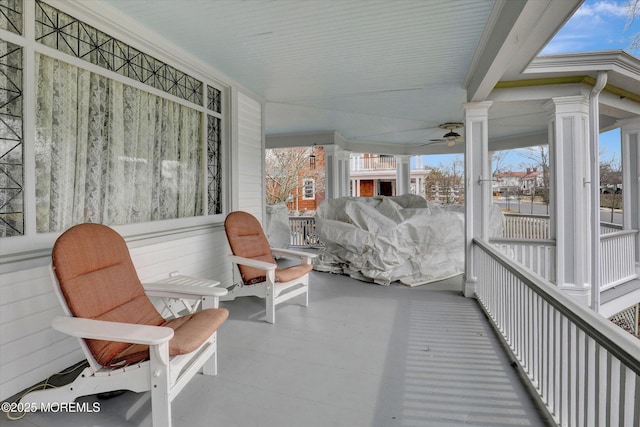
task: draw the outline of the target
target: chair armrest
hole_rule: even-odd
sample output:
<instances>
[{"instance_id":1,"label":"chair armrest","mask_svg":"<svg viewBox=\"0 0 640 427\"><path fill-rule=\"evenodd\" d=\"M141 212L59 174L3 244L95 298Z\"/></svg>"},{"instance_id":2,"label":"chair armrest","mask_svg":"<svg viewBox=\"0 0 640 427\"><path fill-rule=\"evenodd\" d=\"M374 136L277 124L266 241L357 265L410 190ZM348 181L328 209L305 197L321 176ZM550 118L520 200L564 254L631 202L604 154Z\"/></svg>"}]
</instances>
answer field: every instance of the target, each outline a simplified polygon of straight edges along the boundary
<instances>
[{"instance_id":1,"label":"chair armrest","mask_svg":"<svg viewBox=\"0 0 640 427\"><path fill-rule=\"evenodd\" d=\"M78 338L93 339L151 345L157 345L167 342L173 337L174 333L173 329L169 327L134 324L73 317L61 316L56 316L52 323L52 327L59 331Z\"/></svg>"},{"instance_id":2,"label":"chair armrest","mask_svg":"<svg viewBox=\"0 0 640 427\"><path fill-rule=\"evenodd\" d=\"M315 254L299 251L289 249L277 248L271 248L271 250L274 255L278 255L298 258L305 259L306 263L310 263L311 259L316 258L318 254Z\"/></svg>"},{"instance_id":3,"label":"chair armrest","mask_svg":"<svg viewBox=\"0 0 640 427\"><path fill-rule=\"evenodd\" d=\"M267 271L275 271L278 265L267 262L251 259L238 256L231 254L229 256L232 262L237 264L244 265L256 268Z\"/></svg>"},{"instance_id":4,"label":"chair armrest","mask_svg":"<svg viewBox=\"0 0 640 427\"><path fill-rule=\"evenodd\" d=\"M151 296L169 298L179 298L192 299L209 296L214 297L222 297L228 293L227 289L215 287L213 284L209 287L192 286L169 283L144 283L143 286L147 295ZM219 284L219 282L211 282L214 283Z\"/></svg>"}]
</instances>

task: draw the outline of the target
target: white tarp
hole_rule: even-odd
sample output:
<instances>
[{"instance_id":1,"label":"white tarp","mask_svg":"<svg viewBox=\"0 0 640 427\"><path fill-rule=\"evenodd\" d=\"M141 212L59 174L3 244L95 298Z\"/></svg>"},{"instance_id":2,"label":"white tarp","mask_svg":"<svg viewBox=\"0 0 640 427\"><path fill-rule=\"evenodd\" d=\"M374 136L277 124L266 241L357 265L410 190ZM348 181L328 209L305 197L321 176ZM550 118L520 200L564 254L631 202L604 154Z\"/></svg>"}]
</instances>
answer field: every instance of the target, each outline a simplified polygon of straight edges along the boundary
<instances>
[{"instance_id":1,"label":"white tarp","mask_svg":"<svg viewBox=\"0 0 640 427\"><path fill-rule=\"evenodd\" d=\"M397 280L409 286L416 286L458 275L464 271L464 215L459 207L445 207L429 203L422 197L409 195L394 197L342 198L326 200L319 206L316 216L316 231L325 246L316 260L316 270L348 274L352 277L385 285ZM496 216L492 210L492 232L501 234L502 214L498 207Z\"/></svg>"},{"instance_id":2,"label":"white tarp","mask_svg":"<svg viewBox=\"0 0 640 427\"><path fill-rule=\"evenodd\" d=\"M288 207L284 204L278 204L274 205L267 205L266 210L265 233L271 246L275 248L288 248L290 244L290 237L289 214Z\"/></svg>"}]
</instances>

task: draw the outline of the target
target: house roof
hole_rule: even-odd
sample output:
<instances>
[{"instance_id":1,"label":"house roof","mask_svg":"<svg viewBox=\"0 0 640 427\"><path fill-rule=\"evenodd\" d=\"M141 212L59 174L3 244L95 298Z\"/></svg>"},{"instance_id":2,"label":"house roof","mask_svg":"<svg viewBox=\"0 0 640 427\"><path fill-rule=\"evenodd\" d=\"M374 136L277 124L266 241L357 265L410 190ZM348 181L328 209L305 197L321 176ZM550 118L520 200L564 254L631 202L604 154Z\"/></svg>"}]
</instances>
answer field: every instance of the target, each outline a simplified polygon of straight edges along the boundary
<instances>
[{"instance_id":1,"label":"house roof","mask_svg":"<svg viewBox=\"0 0 640 427\"><path fill-rule=\"evenodd\" d=\"M366 142L370 146L398 146L400 151L437 150L438 143L424 146L430 139L442 137L441 123L463 121L463 102L486 100L500 81L522 79L526 73L548 74L554 65L535 58L537 54L577 9L582 0L552 1L461 0L281 1L191 0L187 3L172 1L142 0L74 0L77 6L113 22L118 22L144 34L152 34L164 44L218 70L225 81L236 82L265 100L265 128L268 146L274 137L294 134L337 135L345 140ZM515 104L505 108L499 100L495 107L496 126L490 125L490 137L501 138L541 131L537 120L534 129L503 126L506 120L531 112L539 115L539 105Z\"/></svg>"}]
</instances>

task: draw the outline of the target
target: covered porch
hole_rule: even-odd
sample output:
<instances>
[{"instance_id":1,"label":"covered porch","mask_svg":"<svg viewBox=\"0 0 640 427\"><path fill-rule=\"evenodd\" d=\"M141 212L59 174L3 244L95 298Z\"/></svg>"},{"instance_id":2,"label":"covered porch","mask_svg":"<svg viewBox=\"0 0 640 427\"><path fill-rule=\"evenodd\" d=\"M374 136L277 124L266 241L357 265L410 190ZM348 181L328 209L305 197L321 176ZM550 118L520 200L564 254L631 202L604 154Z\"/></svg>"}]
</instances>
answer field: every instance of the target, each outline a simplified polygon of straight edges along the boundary
<instances>
[{"instance_id":1,"label":"covered porch","mask_svg":"<svg viewBox=\"0 0 640 427\"><path fill-rule=\"evenodd\" d=\"M25 32L3 29L1 34L18 58L20 91L25 96L24 121L24 154L16 168L24 177L25 202L19 206L23 226L1 243L1 398L6 399L81 359L76 341L51 329L51 321L59 312L48 272L51 246L62 229L38 230L35 91L39 74L33 58L46 56L119 83L123 83L194 110L192 128L200 130L196 145L203 158L199 178L210 186L189 194L203 205L194 216L118 224L118 231L125 236L141 280L150 282L176 273L219 280L226 286L234 285L222 223L226 213L242 209L264 219L264 148L324 145L328 199L349 195L349 152L383 153L397 156L396 192L403 195L410 187L410 154L464 152L466 157L466 267L462 279L417 288L379 287L324 273L313 273L309 309L291 305L279 309L277 326L262 323L262 303L250 297L227 304L233 316L220 332L220 375L212 378L197 377L174 402L175 425L342 425L346 426L427 425L604 425L634 427L640 423L640 348L635 340L587 307L601 307L603 241L625 236L625 244L614 253L632 264L613 283L638 273L640 218L638 60L616 51L612 57L535 59L535 55L577 8L581 1L487 1L398 3L333 2L317 15L306 8L307 3L257 2L255 9L242 2L197 2L197 7L185 8L178 2L108 0L89 2L24 0ZM506 256L487 235L487 215L490 204L490 150L551 143L556 177L548 236L540 241L509 239ZM593 213L598 150L588 157L600 129L622 127L625 174L625 219L622 230L604 235ZM150 52L145 60L171 71L174 65L199 79L185 96L176 76L174 93L132 79L139 64L127 57L125 74L88 60L57 37L81 41L81 36L62 31L86 25L114 46L126 45L127 52ZM101 413L36 413L12 425L151 425L148 395L128 393L101 401ZM441 124L454 121L463 124L464 143L426 143L443 135ZM43 44L35 28L52 28ZM531 273L537 265L554 274L547 277ZM615 300L630 302L627 293ZM131 161L122 155L115 164ZM608 84L598 76L608 72ZM110 52L118 65L122 58Z\"/></svg>"},{"instance_id":2,"label":"covered porch","mask_svg":"<svg viewBox=\"0 0 640 427\"><path fill-rule=\"evenodd\" d=\"M230 310L231 316L219 333L219 373L217 377L197 376L173 402L174 423L178 425L255 426L453 426L457 425L496 426L542 426L548 423L524 388L512 363L476 302L462 296L460 278L417 288L395 285L383 287L328 273L312 272L311 304L307 309L294 303L279 307L277 328L263 322L264 303L256 298L244 298L222 304ZM100 413L35 413L7 425L49 427L74 425L127 426L151 426L149 393L127 393L109 399L85 398L86 402L100 402Z\"/></svg>"}]
</instances>

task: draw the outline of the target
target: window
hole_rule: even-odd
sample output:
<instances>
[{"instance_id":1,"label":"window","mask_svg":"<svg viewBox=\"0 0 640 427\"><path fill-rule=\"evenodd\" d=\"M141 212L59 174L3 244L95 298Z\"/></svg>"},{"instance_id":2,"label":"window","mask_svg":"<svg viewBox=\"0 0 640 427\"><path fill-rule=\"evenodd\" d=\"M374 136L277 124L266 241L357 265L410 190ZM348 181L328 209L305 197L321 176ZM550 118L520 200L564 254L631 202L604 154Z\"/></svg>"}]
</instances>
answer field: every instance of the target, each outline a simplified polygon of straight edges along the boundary
<instances>
[{"instance_id":1,"label":"window","mask_svg":"<svg viewBox=\"0 0 640 427\"><path fill-rule=\"evenodd\" d=\"M315 199L315 181L312 179L304 179L303 182L303 200L311 200Z\"/></svg>"},{"instance_id":2,"label":"window","mask_svg":"<svg viewBox=\"0 0 640 427\"><path fill-rule=\"evenodd\" d=\"M36 135L35 142L36 164L36 226L38 232L58 232L82 221L118 225L202 215L201 158L201 113L193 109L43 55L36 55Z\"/></svg>"},{"instance_id":3,"label":"window","mask_svg":"<svg viewBox=\"0 0 640 427\"><path fill-rule=\"evenodd\" d=\"M224 207L224 139L226 124L226 91L213 79L198 79L40 0L34 1L35 17L31 20L23 20L23 0L2 0L0 4L0 28L17 34L22 40L15 44L0 40L0 237L31 236L40 233L59 232L77 223L86 221L118 225L222 214ZM35 60L23 64L23 47L29 43L22 34L33 34ZM23 111L24 92L35 99L35 107ZM143 228L161 232L175 223L166 223ZM24 188L25 176L35 185ZM23 75L31 76L24 81L33 83L23 88ZM24 151L35 157L25 162ZM196 219L178 225L203 223ZM23 130L23 120L34 127ZM24 147L25 134L29 137L27 151ZM35 164L35 168L25 169L24 164Z\"/></svg>"},{"instance_id":4,"label":"window","mask_svg":"<svg viewBox=\"0 0 640 427\"><path fill-rule=\"evenodd\" d=\"M0 41L0 237L18 236L24 234L23 179L23 143L22 48L8 42Z\"/></svg>"}]
</instances>

